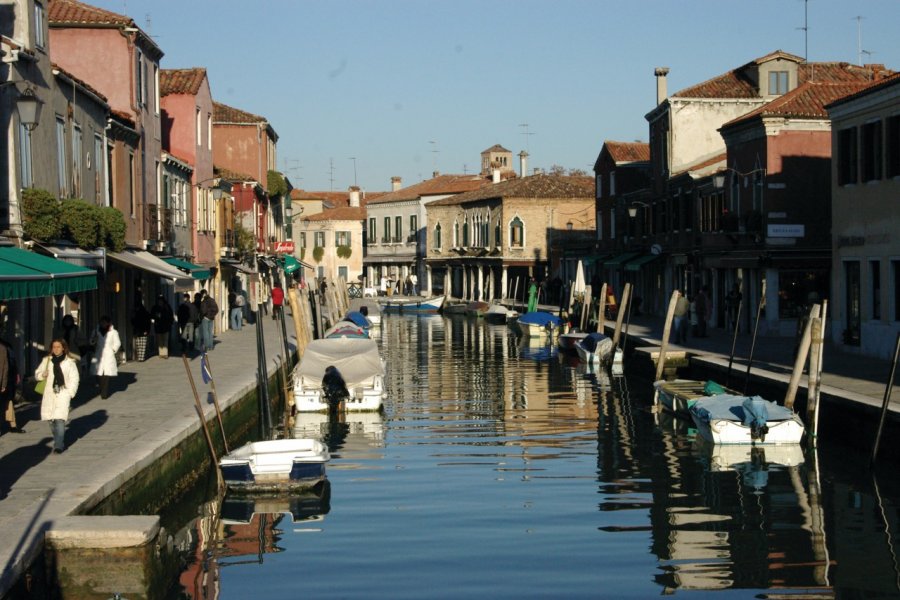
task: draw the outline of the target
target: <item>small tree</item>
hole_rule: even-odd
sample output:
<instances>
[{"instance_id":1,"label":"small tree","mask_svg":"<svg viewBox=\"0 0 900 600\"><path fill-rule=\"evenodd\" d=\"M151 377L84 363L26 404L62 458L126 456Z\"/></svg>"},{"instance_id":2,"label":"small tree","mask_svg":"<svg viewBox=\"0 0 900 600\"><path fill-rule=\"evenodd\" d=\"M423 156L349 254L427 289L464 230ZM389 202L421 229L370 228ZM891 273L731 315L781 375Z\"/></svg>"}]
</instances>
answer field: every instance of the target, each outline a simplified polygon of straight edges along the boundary
<instances>
[{"instance_id":1,"label":"small tree","mask_svg":"<svg viewBox=\"0 0 900 600\"><path fill-rule=\"evenodd\" d=\"M236 253L242 257L251 255L256 247L256 240L252 232L250 231L240 223L236 222L234 231L235 235L235 245Z\"/></svg>"},{"instance_id":2,"label":"small tree","mask_svg":"<svg viewBox=\"0 0 900 600\"><path fill-rule=\"evenodd\" d=\"M283 175L279 172L270 169L267 173L267 191L270 197L284 196L287 192L287 183Z\"/></svg>"}]
</instances>

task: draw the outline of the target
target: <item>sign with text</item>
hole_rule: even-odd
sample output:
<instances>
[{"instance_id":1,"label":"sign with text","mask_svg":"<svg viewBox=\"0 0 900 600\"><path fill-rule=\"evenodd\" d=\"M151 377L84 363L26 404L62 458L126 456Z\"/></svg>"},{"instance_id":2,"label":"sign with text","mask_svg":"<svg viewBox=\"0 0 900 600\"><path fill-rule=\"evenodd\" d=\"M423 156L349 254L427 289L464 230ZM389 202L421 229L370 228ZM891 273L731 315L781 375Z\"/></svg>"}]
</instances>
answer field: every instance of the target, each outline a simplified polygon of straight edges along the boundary
<instances>
[{"instance_id":1,"label":"sign with text","mask_svg":"<svg viewBox=\"0 0 900 600\"><path fill-rule=\"evenodd\" d=\"M295 245L293 241L278 241L274 243L274 252L278 253L282 253L293 254L295 250Z\"/></svg>"},{"instance_id":2,"label":"sign with text","mask_svg":"<svg viewBox=\"0 0 900 600\"><path fill-rule=\"evenodd\" d=\"M805 233L805 224L773 224L769 223L768 228L767 237L804 237Z\"/></svg>"}]
</instances>

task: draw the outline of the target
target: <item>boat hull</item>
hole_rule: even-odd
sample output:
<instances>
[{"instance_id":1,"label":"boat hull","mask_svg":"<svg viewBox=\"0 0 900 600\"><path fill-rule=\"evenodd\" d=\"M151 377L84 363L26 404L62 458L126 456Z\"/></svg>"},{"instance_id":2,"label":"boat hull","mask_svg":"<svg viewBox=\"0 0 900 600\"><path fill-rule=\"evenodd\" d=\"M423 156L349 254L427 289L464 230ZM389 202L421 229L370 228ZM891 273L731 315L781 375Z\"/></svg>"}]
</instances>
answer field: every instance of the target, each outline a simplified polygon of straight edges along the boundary
<instances>
[{"instance_id":1,"label":"boat hull","mask_svg":"<svg viewBox=\"0 0 900 600\"><path fill-rule=\"evenodd\" d=\"M432 314L440 312L444 302L445 296L436 296L434 297L421 299L411 298L401 298L393 299L389 297L380 300L383 312L389 313Z\"/></svg>"},{"instance_id":2,"label":"boat hull","mask_svg":"<svg viewBox=\"0 0 900 600\"><path fill-rule=\"evenodd\" d=\"M699 433L705 440L714 444L745 444L760 445L797 444L801 442L804 432L803 423L795 413L772 402L767 402L757 397L752 398L766 404L769 416L765 420L765 432L760 436L759 429L747 424L745 411L738 407L748 399L728 394L722 394L698 400L690 407L689 412Z\"/></svg>"},{"instance_id":3,"label":"boat hull","mask_svg":"<svg viewBox=\"0 0 900 600\"><path fill-rule=\"evenodd\" d=\"M326 478L326 464L330 457L326 446L317 440L307 439L283 439L248 443L220 459L219 464L226 487L234 492L272 492L303 489L313 487Z\"/></svg>"},{"instance_id":4,"label":"boat hull","mask_svg":"<svg viewBox=\"0 0 900 600\"><path fill-rule=\"evenodd\" d=\"M574 343L575 350L581 362L599 365L610 361L612 354L615 349L610 338L602 334L589 334L584 338Z\"/></svg>"}]
</instances>

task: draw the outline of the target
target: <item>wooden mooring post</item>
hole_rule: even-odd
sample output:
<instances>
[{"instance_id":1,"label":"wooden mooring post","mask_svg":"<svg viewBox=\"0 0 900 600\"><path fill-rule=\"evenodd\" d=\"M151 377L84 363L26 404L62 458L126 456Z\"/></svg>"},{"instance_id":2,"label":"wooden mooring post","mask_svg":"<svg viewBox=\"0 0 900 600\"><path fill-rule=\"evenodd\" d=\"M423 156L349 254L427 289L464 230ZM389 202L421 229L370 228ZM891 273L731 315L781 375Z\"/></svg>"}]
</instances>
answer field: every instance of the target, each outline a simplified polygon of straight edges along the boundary
<instances>
[{"instance_id":1,"label":"wooden mooring post","mask_svg":"<svg viewBox=\"0 0 900 600\"><path fill-rule=\"evenodd\" d=\"M618 310L613 339L613 346L618 347L623 321L626 311L630 311L630 307L632 284L630 283L625 283L621 301Z\"/></svg>"},{"instance_id":2,"label":"wooden mooring post","mask_svg":"<svg viewBox=\"0 0 900 600\"><path fill-rule=\"evenodd\" d=\"M606 306L608 285L603 282L598 299L598 312L596 332L602 334L605 326L605 310Z\"/></svg>"},{"instance_id":3,"label":"wooden mooring post","mask_svg":"<svg viewBox=\"0 0 900 600\"><path fill-rule=\"evenodd\" d=\"M217 454L204 415L197 390L186 354L182 354L183 362L186 372L193 394L195 402L195 408L199 417L210 454L213 467L216 470L218 490L224 489L224 480L218 462Z\"/></svg>"},{"instance_id":4,"label":"wooden mooring post","mask_svg":"<svg viewBox=\"0 0 900 600\"><path fill-rule=\"evenodd\" d=\"M670 300L664 325L660 346L657 364L655 379L657 381L662 380L665 366L665 356L674 316L675 308L679 293L676 289L672 294Z\"/></svg>"},{"instance_id":5,"label":"wooden mooring post","mask_svg":"<svg viewBox=\"0 0 900 600\"><path fill-rule=\"evenodd\" d=\"M900 333L898 333L896 340L894 353L888 380L886 385L881 412L871 455L870 465L874 465L877 455L884 423L890 402L897 368L898 358L900 355Z\"/></svg>"},{"instance_id":6,"label":"wooden mooring post","mask_svg":"<svg viewBox=\"0 0 900 600\"><path fill-rule=\"evenodd\" d=\"M811 336L810 331L810 325L808 321L805 327L798 347L793 369L784 401L784 407L793 408L799 383L803 370L803 366L806 361L809 352ZM809 313L810 320L819 316L820 304L813 304Z\"/></svg>"}]
</instances>

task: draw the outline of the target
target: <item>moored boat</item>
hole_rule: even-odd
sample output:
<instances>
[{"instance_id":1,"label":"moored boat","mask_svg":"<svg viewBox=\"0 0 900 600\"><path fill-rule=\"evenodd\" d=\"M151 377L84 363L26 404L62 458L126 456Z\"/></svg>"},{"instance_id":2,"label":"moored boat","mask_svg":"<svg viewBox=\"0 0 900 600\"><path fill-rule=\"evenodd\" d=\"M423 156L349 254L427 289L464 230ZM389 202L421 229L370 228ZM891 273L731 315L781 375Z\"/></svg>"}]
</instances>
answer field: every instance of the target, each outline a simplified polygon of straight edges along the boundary
<instances>
[{"instance_id":1,"label":"moored boat","mask_svg":"<svg viewBox=\"0 0 900 600\"><path fill-rule=\"evenodd\" d=\"M325 464L330 458L327 448L321 441L302 437L301 439L284 439L253 442L244 445L221 458L219 464L226 487L230 490L238 492L269 492L309 488L324 480L326 476Z\"/></svg>"},{"instance_id":2,"label":"moored boat","mask_svg":"<svg viewBox=\"0 0 900 600\"><path fill-rule=\"evenodd\" d=\"M728 393L736 395L736 391L725 388L712 380L696 380L677 379L673 380L661 380L654 382L654 404L661 405L664 409L690 419L689 409L699 399L722 393Z\"/></svg>"},{"instance_id":3,"label":"moored boat","mask_svg":"<svg viewBox=\"0 0 900 600\"><path fill-rule=\"evenodd\" d=\"M494 301L486 311L484 316L487 321L494 323L505 323L507 320L510 313L509 309L498 301Z\"/></svg>"},{"instance_id":4,"label":"moored boat","mask_svg":"<svg viewBox=\"0 0 900 600\"><path fill-rule=\"evenodd\" d=\"M398 297L394 296L379 298L384 312L393 313L420 313L425 314L432 313L436 313L440 311L445 300L445 296L441 295L427 298L409 297Z\"/></svg>"},{"instance_id":5,"label":"moored boat","mask_svg":"<svg viewBox=\"0 0 900 600\"><path fill-rule=\"evenodd\" d=\"M361 298L350 298L349 310L357 312L364 315L374 327L381 325L381 315L382 311L381 306L378 301L371 297L365 297Z\"/></svg>"},{"instance_id":6,"label":"moored boat","mask_svg":"<svg viewBox=\"0 0 900 600\"><path fill-rule=\"evenodd\" d=\"M574 344L576 352L582 362L596 364L606 363L610 361L614 348L611 337L595 332L588 335Z\"/></svg>"},{"instance_id":7,"label":"moored boat","mask_svg":"<svg viewBox=\"0 0 900 600\"><path fill-rule=\"evenodd\" d=\"M323 338L328 339L343 337L352 338L370 338L368 329L360 326L350 321L342 320L324 332Z\"/></svg>"},{"instance_id":8,"label":"moored boat","mask_svg":"<svg viewBox=\"0 0 900 600\"><path fill-rule=\"evenodd\" d=\"M796 444L801 441L804 433L804 426L799 417L790 409L757 396L750 397L728 394L720 394L698 399L688 409L700 435L708 441L717 444Z\"/></svg>"},{"instance_id":9,"label":"moored boat","mask_svg":"<svg viewBox=\"0 0 900 600\"><path fill-rule=\"evenodd\" d=\"M561 351L572 353L576 353L575 344L590 335L586 332L571 330L564 333L560 333L558 336L557 343Z\"/></svg>"},{"instance_id":10,"label":"moored boat","mask_svg":"<svg viewBox=\"0 0 900 600\"><path fill-rule=\"evenodd\" d=\"M337 337L337 338L312 340L308 345L299 364L295 367L293 376L294 396L297 410L303 412L327 411L329 407L328 391L323 381L329 366L337 371L348 395L343 405L346 411L376 411L381 409L383 401L385 368L375 340L366 338Z\"/></svg>"},{"instance_id":11,"label":"moored boat","mask_svg":"<svg viewBox=\"0 0 900 600\"><path fill-rule=\"evenodd\" d=\"M560 318L550 313L543 311L533 311L522 314L515 320L515 326L521 334L525 336L546 337L555 337L559 333L562 322Z\"/></svg>"},{"instance_id":12,"label":"moored boat","mask_svg":"<svg viewBox=\"0 0 900 600\"><path fill-rule=\"evenodd\" d=\"M487 302L479 301L469 302L466 306L466 314L470 316L483 317L485 316L490 306Z\"/></svg>"}]
</instances>

